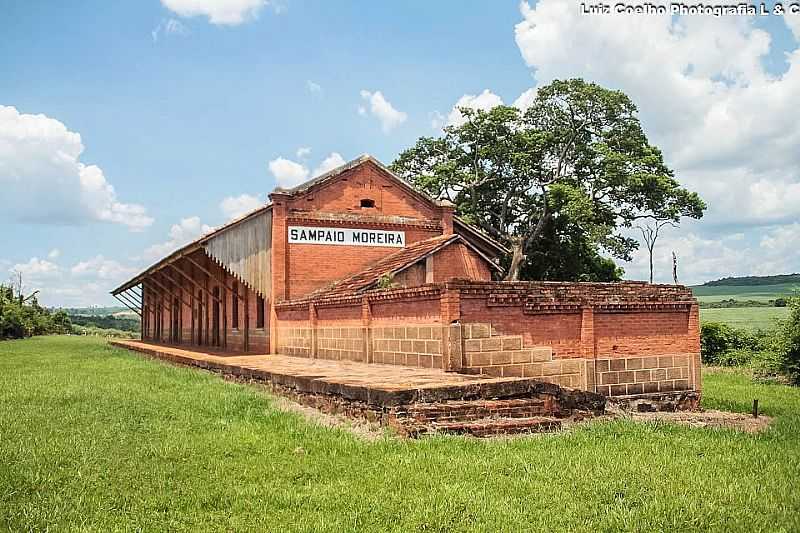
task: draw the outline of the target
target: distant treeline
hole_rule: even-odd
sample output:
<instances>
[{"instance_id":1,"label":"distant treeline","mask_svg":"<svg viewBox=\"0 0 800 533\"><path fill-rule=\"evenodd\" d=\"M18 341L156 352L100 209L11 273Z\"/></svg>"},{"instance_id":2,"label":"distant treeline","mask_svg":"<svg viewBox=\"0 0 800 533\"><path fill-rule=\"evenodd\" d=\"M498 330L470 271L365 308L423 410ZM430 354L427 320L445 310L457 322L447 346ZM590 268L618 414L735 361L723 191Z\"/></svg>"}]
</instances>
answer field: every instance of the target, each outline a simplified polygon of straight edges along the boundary
<instances>
[{"instance_id":1,"label":"distant treeline","mask_svg":"<svg viewBox=\"0 0 800 533\"><path fill-rule=\"evenodd\" d=\"M720 301L708 302L699 301L699 307L708 309L721 308L738 308L761 307L787 307L788 303L788 298L777 298L766 301L758 300L747 300L725 299Z\"/></svg>"},{"instance_id":2,"label":"distant treeline","mask_svg":"<svg viewBox=\"0 0 800 533\"><path fill-rule=\"evenodd\" d=\"M111 315L97 316L69 315L73 325L102 329L112 329L130 332L139 332L141 327L139 318L121 318Z\"/></svg>"},{"instance_id":3,"label":"distant treeline","mask_svg":"<svg viewBox=\"0 0 800 533\"><path fill-rule=\"evenodd\" d=\"M703 286L750 286L773 285L792 283L800 283L800 273L779 275L767 276L755 276L733 277L728 277L704 283Z\"/></svg>"}]
</instances>

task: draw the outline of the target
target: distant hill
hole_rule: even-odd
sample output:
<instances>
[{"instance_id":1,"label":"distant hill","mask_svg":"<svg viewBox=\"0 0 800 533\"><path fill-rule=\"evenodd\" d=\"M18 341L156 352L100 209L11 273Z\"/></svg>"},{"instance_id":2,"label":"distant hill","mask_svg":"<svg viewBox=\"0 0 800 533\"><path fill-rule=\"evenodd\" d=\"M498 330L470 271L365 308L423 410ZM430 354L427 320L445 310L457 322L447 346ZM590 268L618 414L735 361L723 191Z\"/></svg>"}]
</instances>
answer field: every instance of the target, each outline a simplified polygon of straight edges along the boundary
<instances>
[{"instance_id":1,"label":"distant hill","mask_svg":"<svg viewBox=\"0 0 800 533\"><path fill-rule=\"evenodd\" d=\"M756 286L775 285L793 283L800 283L800 273L779 275L767 276L757 276L729 277L707 282L702 285L707 287L722 286Z\"/></svg>"}]
</instances>

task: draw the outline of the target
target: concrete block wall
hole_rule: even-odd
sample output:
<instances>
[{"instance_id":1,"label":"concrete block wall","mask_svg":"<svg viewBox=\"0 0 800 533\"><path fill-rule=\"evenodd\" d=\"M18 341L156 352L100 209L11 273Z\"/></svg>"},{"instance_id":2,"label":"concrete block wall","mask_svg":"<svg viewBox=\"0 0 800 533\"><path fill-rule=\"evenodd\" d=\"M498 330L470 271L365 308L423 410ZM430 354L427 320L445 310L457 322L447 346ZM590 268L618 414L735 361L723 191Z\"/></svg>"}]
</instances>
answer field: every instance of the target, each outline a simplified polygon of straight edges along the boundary
<instances>
[{"instance_id":1,"label":"concrete block wall","mask_svg":"<svg viewBox=\"0 0 800 533\"><path fill-rule=\"evenodd\" d=\"M396 326L378 326L370 328L370 334L372 345L372 362L378 363L430 368L442 368L443 358L442 338L443 333L441 324L422 324L424 325Z\"/></svg>"}]
</instances>

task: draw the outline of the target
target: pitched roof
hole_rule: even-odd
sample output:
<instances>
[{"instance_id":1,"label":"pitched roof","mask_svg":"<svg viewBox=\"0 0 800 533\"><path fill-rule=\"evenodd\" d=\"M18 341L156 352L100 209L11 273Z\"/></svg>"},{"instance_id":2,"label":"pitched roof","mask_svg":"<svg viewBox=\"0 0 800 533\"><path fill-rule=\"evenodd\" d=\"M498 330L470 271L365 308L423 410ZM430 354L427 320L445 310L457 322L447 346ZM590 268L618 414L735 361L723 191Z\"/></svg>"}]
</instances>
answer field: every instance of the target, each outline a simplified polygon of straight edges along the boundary
<instances>
[{"instance_id":1,"label":"pitched roof","mask_svg":"<svg viewBox=\"0 0 800 533\"><path fill-rule=\"evenodd\" d=\"M452 234L435 237L416 242L397 252L384 257L361 271L348 277L321 288L302 299L310 299L320 296L338 296L355 294L374 288L385 275L394 275L412 266L427 257L456 242L461 242L475 251L494 268L499 269L500 267L481 254L474 246L457 234Z\"/></svg>"},{"instance_id":2,"label":"pitched roof","mask_svg":"<svg viewBox=\"0 0 800 533\"><path fill-rule=\"evenodd\" d=\"M291 189L276 188L275 191L291 195L299 194L326 183L345 172L369 161L409 191L428 202L438 206L438 202L403 178L394 173L372 156L367 153L332 170L303 183ZM252 217L272 208L272 203L270 202L225 224L185 245L175 250L123 284L112 290L110 294L117 294L137 285L149 274L157 270L170 261L199 249L209 239L221 233L229 230ZM508 249L481 231L454 216L454 230L463 237L465 242L473 246L477 251L482 250L481 255L489 250L494 250L497 254L508 253ZM495 262L489 261L493 266Z\"/></svg>"}]
</instances>

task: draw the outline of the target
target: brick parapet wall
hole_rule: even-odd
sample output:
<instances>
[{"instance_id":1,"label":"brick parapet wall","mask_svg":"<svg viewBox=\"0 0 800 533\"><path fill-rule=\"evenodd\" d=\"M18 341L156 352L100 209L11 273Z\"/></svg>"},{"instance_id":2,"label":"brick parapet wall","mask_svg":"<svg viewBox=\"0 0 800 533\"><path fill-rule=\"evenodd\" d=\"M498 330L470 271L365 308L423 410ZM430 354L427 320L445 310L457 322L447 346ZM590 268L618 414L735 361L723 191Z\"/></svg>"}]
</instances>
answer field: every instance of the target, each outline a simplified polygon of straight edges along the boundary
<instances>
[{"instance_id":1,"label":"brick parapet wall","mask_svg":"<svg viewBox=\"0 0 800 533\"><path fill-rule=\"evenodd\" d=\"M344 297L311 299L277 304L278 323L309 328L309 334L288 330L289 340L277 343L305 356L433 368L506 377L530 377L561 385L615 396L700 389L699 318L696 302L685 287L639 283L497 283L458 281L409 288L375 291ZM317 317L313 327L311 318L298 322L298 317L307 316L313 308ZM327 328L338 333L322 332Z\"/></svg>"}]
</instances>

